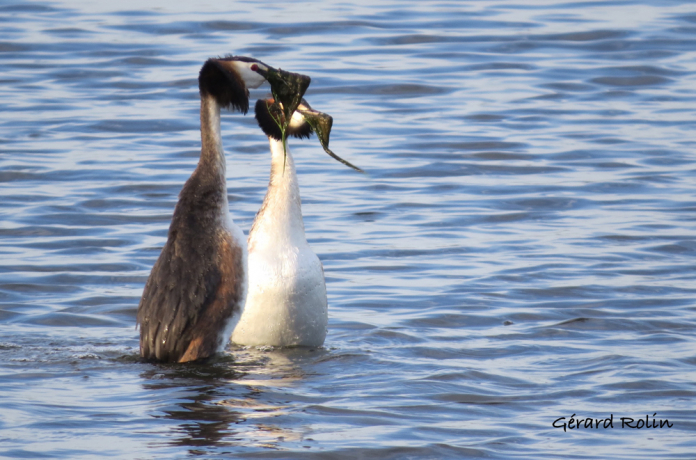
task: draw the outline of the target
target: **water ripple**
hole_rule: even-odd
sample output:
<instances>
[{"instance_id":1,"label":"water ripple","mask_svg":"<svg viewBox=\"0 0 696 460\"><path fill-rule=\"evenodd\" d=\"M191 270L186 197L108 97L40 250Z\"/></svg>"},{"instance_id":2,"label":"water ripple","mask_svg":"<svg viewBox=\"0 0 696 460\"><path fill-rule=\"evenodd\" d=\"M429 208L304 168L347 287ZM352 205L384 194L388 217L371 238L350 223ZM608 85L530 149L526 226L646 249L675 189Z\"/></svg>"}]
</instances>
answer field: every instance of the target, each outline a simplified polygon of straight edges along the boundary
<instances>
[{"instance_id":1,"label":"water ripple","mask_svg":"<svg viewBox=\"0 0 696 460\"><path fill-rule=\"evenodd\" d=\"M11 458L142 458L596 458L690 458L695 448L693 415L696 314L694 147L694 48L696 15L688 2L505 2L375 2L252 4L233 10L222 1L208 4L9 3L1 5L0 166L0 326L1 456ZM145 280L165 240L176 197L199 155L197 71L207 56L247 53L274 65L313 76L307 99L333 116L332 149L369 172L360 176L330 160L312 140L290 142L298 165L308 240L324 263L330 306L329 334L324 348L300 350L236 348L204 365L155 365L139 361L135 314ZM251 115L223 114L223 140L228 156L229 200L235 222L249 229L268 182L268 148ZM614 416L615 429L559 431L551 422L574 414L582 418ZM618 428L620 418L653 415L675 424L670 429L632 430ZM252 92L252 99L266 96L267 87Z\"/></svg>"}]
</instances>

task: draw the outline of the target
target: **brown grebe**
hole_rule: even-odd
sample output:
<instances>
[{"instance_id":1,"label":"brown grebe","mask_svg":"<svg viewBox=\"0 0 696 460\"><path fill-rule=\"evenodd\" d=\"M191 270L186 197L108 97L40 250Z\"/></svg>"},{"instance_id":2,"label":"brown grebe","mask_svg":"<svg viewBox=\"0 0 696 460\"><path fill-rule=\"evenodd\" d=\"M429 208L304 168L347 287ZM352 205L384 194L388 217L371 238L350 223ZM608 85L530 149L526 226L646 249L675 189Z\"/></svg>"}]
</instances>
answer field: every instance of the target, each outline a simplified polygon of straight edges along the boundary
<instances>
[{"instance_id":1,"label":"brown grebe","mask_svg":"<svg viewBox=\"0 0 696 460\"><path fill-rule=\"evenodd\" d=\"M233 223L229 213L226 182L226 163L221 141L220 122L220 108L228 108L247 113L249 102L248 88L256 88L263 83L270 67L254 59L238 56L211 58L202 67L198 78L201 102L200 112L202 148L198 165L181 190L169 230L167 241L149 276L137 311L137 321L140 327L140 353L143 358L169 362L188 362L208 357L224 348L244 307L247 287L247 244L243 232Z\"/></svg>"}]
</instances>

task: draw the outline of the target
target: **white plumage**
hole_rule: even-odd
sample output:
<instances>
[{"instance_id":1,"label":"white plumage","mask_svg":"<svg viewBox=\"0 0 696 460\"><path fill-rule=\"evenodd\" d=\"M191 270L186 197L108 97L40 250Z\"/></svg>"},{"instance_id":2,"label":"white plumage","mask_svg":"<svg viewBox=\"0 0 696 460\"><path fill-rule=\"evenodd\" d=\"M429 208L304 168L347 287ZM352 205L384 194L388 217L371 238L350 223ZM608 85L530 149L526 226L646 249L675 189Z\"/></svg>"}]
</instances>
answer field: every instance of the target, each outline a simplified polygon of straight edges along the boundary
<instances>
[{"instance_id":1,"label":"white plumage","mask_svg":"<svg viewBox=\"0 0 696 460\"><path fill-rule=\"evenodd\" d=\"M324 342L327 330L328 312L325 282L321 262L306 241L302 216L299 188L293 158L288 150L285 159L282 142L269 137L272 158L270 183L262 206L255 219L248 238L248 292L244 311L232 334L232 341L241 345L259 346L263 345L280 346L321 346Z\"/></svg>"}]
</instances>

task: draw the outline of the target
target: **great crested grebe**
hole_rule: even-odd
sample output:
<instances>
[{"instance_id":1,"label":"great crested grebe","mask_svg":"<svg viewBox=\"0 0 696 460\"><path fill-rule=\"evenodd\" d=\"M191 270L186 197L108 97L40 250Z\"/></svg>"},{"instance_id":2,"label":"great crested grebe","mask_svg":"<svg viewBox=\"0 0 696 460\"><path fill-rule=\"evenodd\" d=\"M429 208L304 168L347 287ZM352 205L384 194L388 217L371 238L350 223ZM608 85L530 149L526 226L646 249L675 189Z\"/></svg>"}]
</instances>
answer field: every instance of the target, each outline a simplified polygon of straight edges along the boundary
<instances>
[{"instance_id":1,"label":"great crested grebe","mask_svg":"<svg viewBox=\"0 0 696 460\"><path fill-rule=\"evenodd\" d=\"M198 78L201 101L200 113L202 148L198 165L181 190L168 233L168 239L147 281L137 312L137 322L140 327L140 353L143 358L171 362L188 362L208 357L224 348L243 309L247 290L247 245L243 232L232 220L229 213L226 183L226 163L221 141L220 122L220 107L247 112L249 104L249 88L257 88L267 79L263 76L272 68L254 59L238 56L222 58L211 58L202 67Z\"/></svg>"},{"instance_id":2,"label":"great crested grebe","mask_svg":"<svg viewBox=\"0 0 696 460\"><path fill-rule=\"evenodd\" d=\"M249 288L245 309L232 334L232 341L240 345L258 346L262 345L281 346L322 346L327 332L328 313L326 288L322 264L307 242L304 229L299 188L293 159L289 151L284 149L279 126L268 111L274 100L259 100L256 105L256 119L269 140L271 153L271 168L269 186L262 205L254 221L248 237L249 263ZM299 111L311 109L303 99L289 124L287 134L296 137L309 137L312 130Z\"/></svg>"}]
</instances>

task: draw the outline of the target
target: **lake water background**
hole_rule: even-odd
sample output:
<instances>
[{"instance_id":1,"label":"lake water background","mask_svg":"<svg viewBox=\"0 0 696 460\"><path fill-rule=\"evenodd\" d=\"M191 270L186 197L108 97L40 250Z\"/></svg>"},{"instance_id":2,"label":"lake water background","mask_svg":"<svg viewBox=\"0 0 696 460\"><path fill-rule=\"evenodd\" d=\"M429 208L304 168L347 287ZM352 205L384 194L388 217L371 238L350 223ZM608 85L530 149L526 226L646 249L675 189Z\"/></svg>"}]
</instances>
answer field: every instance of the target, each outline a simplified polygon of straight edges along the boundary
<instances>
[{"instance_id":1,"label":"lake water background","mask_svg":"<svg viewBox=\"0 0 696 460\"><path fill-rule=\"evenodd\" d=\"M502 1L186 2L9 1L0 5L0 458L277 458L344 459L460 458L685 459L696 456L696 4L689 1ZM204 365L159 365L139 362L135 313L144 283L163 243L179 190L197 163L200 144L196 76L206 58L229 53L246 55L313 77L307 101L333 116L332 150L368 171L363 177L325 156L316 139L290 142L298 167L307 237L325 266L330 309L329 333L324 348L314 350L230 349L229 354ZM224 114L222 139L227 153L230 208L235 221L247 232L266 191L270 159L267 142L251 115ZM552 421L575 414L579 418L615 416L614 428L559 430ZM619 417L645 418L654 414L673 428L622 430ZM268 94L267 87L252 92L252 102Z\"/></svg>"}]
</instances>

